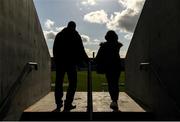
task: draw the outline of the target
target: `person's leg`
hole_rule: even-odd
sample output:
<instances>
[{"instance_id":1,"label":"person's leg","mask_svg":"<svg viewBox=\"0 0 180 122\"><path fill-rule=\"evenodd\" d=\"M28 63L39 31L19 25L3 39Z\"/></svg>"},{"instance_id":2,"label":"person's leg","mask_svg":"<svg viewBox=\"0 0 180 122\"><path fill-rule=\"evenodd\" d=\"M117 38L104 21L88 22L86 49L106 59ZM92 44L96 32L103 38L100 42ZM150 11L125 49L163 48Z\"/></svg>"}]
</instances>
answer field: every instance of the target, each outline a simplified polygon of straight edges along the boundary
<instances>
[{"instance_id":1,"label":"person's leg","mask_svg":"<svg viewBox=\"0 0 180 122\"><path fill-rule=\"evenodd\" d=\"M111 98L113 101L117 101L118 100L119 92L119 85L118 87L119 75L118 74L114 72L115 73L111 72L108 72L104 75L106 75L106 78L108 83L108 87L109 93L111 97Z\"/></svg>"},{"instance_id":2,"label":"person's leg","mask_svg":"<svg viewBox=\"0 0 180 122\"><path fill-rule=\"evenodd\" d=\"M72 103L74 99L75 91L76 93L77 81L77 71L75 66L73 66L69 68L67 72L69 83L69 84L66 96L65 105L65 109L70 109L68 110L75 108L75 106L72 106Z\"/></svg>"},{"instance_id":3,"label":"person's leg","mask_svg":"<svg viewBox=\"0 0 180 122\"><path fill-rule=\"evenodd\" d=\"M112 87L113 85L114 90L114 92L113 90L114 95L112 100L115 101L117 101L119 97L119 82L120 72L114 72L113 81L114 81Z\"/></svg>"},{"instance_id":4,"label":"person's leg","mask_svg":"<svg viewBox=\"0 0 180 122\"><path fill-rule=\"evenodd\" d=\"M63 83L65 72L65 70L61 69L63 68L57 67L56 70L56 74L55 89L55 100L57 107L57 109L60 109L63 105L62 96L63 98Z\"/></svg>"},{"instance_id":5,"label":"person's leg","mask_svg":"<svg viewBox=\"0 0 180 122\"><path fill-rule=\"evenodd\" d=\"M120 73L118 72L108 72L105 74L107 79L108 84L108 88L109 92L112 102L110 106L112 109L118 109L118 104L117 103L119 95L119 85L118 85Z\"/></svg>"}]
</instances>

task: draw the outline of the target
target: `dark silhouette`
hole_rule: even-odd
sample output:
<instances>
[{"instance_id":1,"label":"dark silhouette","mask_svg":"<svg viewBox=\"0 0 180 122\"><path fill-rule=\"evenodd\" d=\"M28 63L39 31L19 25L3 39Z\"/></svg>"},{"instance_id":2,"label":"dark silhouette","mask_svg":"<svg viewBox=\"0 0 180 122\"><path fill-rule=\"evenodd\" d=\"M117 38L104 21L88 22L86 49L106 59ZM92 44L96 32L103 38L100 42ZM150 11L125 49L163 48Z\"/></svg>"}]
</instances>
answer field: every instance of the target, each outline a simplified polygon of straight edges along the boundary
<instances>
[{"instance_id":1,"label":"dark silhouette","mask_svg":"<svg viewBox=\"0 0 180 122\"><path fill-rule=\"evenodd\" d=\"M119 95L119 88L118 84L121 70L121 60L119 54L120 49L122 46L123 45L119 42L118 41L118 36L114 31L110 30L111 31L108 31L105 37L105 38L107 41L108 42L101 43L97 55L95 59L95 61L97 65L97 72L105 74L108 84L108 89L111 97L112 103L110 104L110 108L112 108L114 110L118 110L118 106L117 102Z\"/></svg>"},{"instance_id":2,"label":"dark silhouette","mask_svg":"<svg viewBox=\"0 0 180 122\"><path fill-rule=\"evenodd\" d=\"M71 21L72 22L69 22L67 27L63 29L63 30L56 35L53 48L53 54L55 59L56 71L55 91L55 99L57 107L54 111L60 111L60 109L63 105L62 96L63 98L63 82L65 73L67 73L69 82L68 91L67 89L66 99L64 103L64 111L70 111L70 110L75 108L77 106L73 106L72 104L74 97L77 85L77 71L76 69L78 64L79 64L84 61L87 62L89 61L88 57L85 52L83 45L82 40L80 36L76 30L76 26L75 22Z\"/></svg>"}]
</instances>

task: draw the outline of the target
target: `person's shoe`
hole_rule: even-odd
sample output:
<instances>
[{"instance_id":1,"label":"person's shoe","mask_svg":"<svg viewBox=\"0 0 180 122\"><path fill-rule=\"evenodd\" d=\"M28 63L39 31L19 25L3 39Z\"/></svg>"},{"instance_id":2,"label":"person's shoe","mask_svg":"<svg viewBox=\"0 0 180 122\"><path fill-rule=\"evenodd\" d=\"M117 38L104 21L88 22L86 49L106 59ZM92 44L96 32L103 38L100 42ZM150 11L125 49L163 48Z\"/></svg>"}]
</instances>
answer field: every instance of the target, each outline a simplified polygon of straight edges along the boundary
<instances>
[{"instance_id":1,"label":"person's shoe","mask_svg":"<svg viewBox=\"0 0 180 122\"><path fill-rule=\"evenodd\" d=\"M53 112L60 112L62 110L59 108L57 108L52 111Z\"/></svg>"},{"instance_id":2,"label":"person's shoe","mask_svg":"<svg viewBox=\"0 0 180 122\"><path fill-rule=\"evenodd\" d=\"M116 111L116 109L111 112L121 112L121 111L117 109Z\"/></svg>"},{"instance_id":3,"label":"person's shoe","mask_svg":"<svg viewBox=\"0 0 180 122\"><path fill-rule=\"evenodd\" d=\"M65 105L64 108L63 112L71 112L69 111L76 108L76 105Z\"/></svg>"},{"instance_id":4,"label":"person's shoe","mask_svg":"<svg viewBox=\"0 0 180 122\"><path fill-rule=\"evenodd\" d=\"M57 105L57 108L52 111L53 112L60 112L61 110L61 106L62 108L63 104Z\"/></svg>"},{"instance_id":5,"label":"person's shoe","mask_svg":"<svg viewBox=\"0 0 180 122\"><path fill-rule=\"evenodd\" d=\"M117 102L113 101L112 103L111 101L110 108L113 109L114 111L118 111L118 106Z\"/></svg>"}]
</instances>

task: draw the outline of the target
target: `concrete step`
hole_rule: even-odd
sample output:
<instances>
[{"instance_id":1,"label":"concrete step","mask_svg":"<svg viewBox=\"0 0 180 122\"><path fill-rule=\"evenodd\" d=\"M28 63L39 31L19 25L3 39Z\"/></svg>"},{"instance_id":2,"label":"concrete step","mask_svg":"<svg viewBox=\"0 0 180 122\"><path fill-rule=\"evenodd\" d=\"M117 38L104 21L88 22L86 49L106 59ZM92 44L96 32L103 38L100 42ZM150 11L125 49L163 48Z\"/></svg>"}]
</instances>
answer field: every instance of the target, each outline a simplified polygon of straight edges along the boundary
<instances>
[{"instance_id":1,"label":"concrete step","mask_svg":"<svg viewBox=\"0 0 180 122\"><path fill-rule=\"evenodd\" d=\"M87 121L91 120L100 121L114 121L125 120L123 121L129 120L127 121L135 120L139 121L144 120L142 121L149 120L155 120L155 116L151 113L147 112L142 108L132 99L124 92L120 92L119 95L118 105L121 112L112 112L112 111L109 107L111 100L108 92L93 92L93 111L92 116L90 116L91 114L87 112L87 92L76 92L75 97L73 104L76 104L77 107L70 112L52 112L55 108L56 107L54 97L54 92L51 92L33 105L26 109L22 115L20 120L25 121L76 121ZM64 97L65 95L67 93L64 93Z\"/></svg>"},{"instance_id":2,"label":"concrete step","mask_svg":"<svg viewBox=\"0 0 180 122\"><path fill-rule=\"evenodd\" d=\"M26 109L24 112L50 112L55 109L56 105L55 106L54 93L55 92L51 92L48 94L40 100L33 105ZM111 102L111 100L108 92L93 92L93 112L112 112L112 108L111 110L109 106ZM118 102L119 108L121 112L144 112L146 111L142 108L132 99L124 92L120 92L119 94L119 98ZM87 92L76 92L73 104L76 104L76 109L74 109L70 112L86 112L87 110ZM64 97L65 95L67 93L64 93ZM65 99L65 98L66 97L62 98Z\"/></svg>"},{"instance_id":3,"label":"concrete step","mask_svg":"<svg viewBox=\"0 0 180 122\"><path fill-rule=\"evenodd\" d=\"M91 120L96 121L145 121L149 120L151 121L156 120L156 117L152 114L154 113L144 112L93 112L92 117L91 119L90 116L88 112L55 112L57 113L51 112L24 112L22 115L20 120L23 121L87 121Z\"/></svg>"}]
</instances>

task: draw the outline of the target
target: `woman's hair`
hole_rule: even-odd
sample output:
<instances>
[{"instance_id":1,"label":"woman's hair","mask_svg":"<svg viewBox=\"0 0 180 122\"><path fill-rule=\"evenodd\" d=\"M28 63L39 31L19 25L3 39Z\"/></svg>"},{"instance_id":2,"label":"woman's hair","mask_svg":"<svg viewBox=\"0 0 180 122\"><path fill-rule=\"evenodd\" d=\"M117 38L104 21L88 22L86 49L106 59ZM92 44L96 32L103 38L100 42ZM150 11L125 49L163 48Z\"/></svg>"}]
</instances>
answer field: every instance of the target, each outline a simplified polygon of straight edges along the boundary
<instances>
[{"instance_id":1,"label":"woman's hair","mask_svg":"<svg viewBox=\"0 0 180 122\"><path fill-rule=\"evenodd\" d=\"M107 32L105 36L105 38L107 41L108 42L118 42L118 36L115 31L111 30Z\"/></svg>"}]
</instances>

